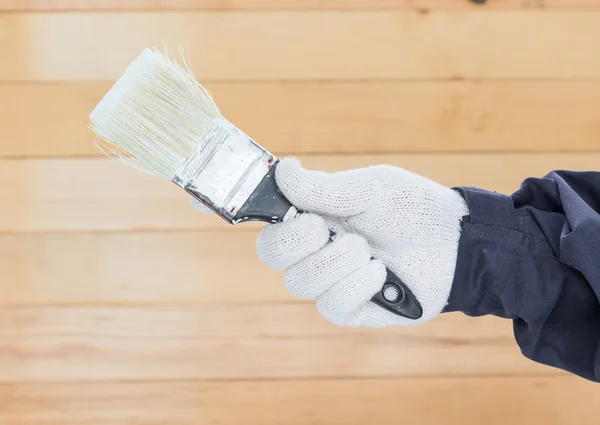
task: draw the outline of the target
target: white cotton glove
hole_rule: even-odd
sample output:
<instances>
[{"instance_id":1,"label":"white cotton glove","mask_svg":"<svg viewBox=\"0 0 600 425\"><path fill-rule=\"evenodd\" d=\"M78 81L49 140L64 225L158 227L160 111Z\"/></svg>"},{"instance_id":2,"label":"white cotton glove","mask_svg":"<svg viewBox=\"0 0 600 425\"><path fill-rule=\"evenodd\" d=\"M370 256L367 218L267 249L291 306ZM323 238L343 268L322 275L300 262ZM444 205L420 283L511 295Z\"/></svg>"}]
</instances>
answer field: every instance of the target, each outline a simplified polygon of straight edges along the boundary
<instances>
[{"instance_id":1,"label":"white cotton glove","mask_svg":"<svg viewBox=\"0 0 600 425\"><path fill-rule=\"evenodd\" d=\"M266 226L257 241L259 257L268 266L285 271L284 278L287 289L296 297L316 300L316 307L326 319L337 325L375 327L398 325L411 325L428 321L439 315L447 303L454 275L460 234L460 220L469 213L465 202L457 192L408 171L393 166L378 166L330 174L325 172L305 171L295 159L284 159L276 169L276 182L283 193L294 206L307 213L287 222ZM423 306L423 317L417 320L411 320L392 314L369 300L382 288L386 277L385 266L389 267L412 291ZM329 241L329 228L339 235L333 242Z\"/></svg>"},{"instance_id":2,"label":"white cotton glove","mask_svg":"<svg viewBox=\"0 0 600 425\"><path fill-rule=\"evenodd\" d=\"M378 166L330 174L325 172L305 171L295 159L283 159L276 168L276 182L283 193L292 204L306 213L285 222L266 226L260 234L257 243L259 257L268 266L285 271L284 278L287 289L296 297L316 300L316 307L326 319L338 325L373 327L416 324L431 320L440 314L448 299L454 275L460 234L460 219L469 213L465 202L457 192L417 175L393 166ZM380 291L386 279L386 266L398 276L411 290L423 307L423 316L417 320L411 320L392 314L370 301L373 295ZM330 228L339 236L330 242ZM195 207L205 212L206 208L195 202Z\"/></svg>"}]
</instances>

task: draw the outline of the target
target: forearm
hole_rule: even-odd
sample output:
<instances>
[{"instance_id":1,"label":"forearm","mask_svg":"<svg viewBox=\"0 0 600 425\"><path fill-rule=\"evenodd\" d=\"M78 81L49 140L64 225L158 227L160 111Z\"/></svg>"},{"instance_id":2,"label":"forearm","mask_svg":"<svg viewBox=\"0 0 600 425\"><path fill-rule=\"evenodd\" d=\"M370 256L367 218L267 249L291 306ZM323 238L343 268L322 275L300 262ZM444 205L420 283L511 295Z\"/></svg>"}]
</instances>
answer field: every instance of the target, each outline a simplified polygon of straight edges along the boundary
<instances>
[{"instance_id":1,"label":"forearm","mask_svg":"<svg viewBox=\"0 0 600 425\"><path fill-rule=\"evenodd\" d=\"M460 311L473 316L490 314L513 319L516 339L524 355L533 360L569 371L594 381L600 381L600 214L600 173L551 173L547 178L526 180L521 189L510 197L469 188L459 189L469 205L470 215L463 220L454 284L446 311Z\"/></svg>"}]
</instances>

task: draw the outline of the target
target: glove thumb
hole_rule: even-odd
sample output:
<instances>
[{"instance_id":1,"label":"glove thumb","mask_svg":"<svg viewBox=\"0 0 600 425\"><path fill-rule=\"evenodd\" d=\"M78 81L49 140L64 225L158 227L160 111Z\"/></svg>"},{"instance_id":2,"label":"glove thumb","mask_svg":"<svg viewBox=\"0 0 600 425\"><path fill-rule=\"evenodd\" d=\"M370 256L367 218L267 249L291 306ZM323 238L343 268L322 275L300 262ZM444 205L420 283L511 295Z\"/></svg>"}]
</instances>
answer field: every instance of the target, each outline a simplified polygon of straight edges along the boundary
<instances>
[{"instance_id":1,"label":"glove thumb","mask_svg":"<svg viewBox=\"0 0 600 425\"><path fill-rule=\"evenodd\" d=\"M365 211L376 198L378 187L374 174L367 168L331 173L320 171L311 171L304 169L296 159L286 158L279 162L275 175L277 184L282 192L292 204L301 210L325 216L344 218L356 215Z\"/></svg>"}]
</instances>

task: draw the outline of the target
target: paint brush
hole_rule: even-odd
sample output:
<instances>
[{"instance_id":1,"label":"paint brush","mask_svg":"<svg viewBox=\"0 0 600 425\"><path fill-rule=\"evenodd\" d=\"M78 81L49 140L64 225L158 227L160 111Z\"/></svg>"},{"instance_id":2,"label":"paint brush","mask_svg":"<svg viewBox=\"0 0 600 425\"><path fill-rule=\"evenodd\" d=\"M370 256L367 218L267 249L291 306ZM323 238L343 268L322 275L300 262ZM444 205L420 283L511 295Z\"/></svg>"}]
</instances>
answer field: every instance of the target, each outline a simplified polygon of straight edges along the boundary
<instances>
[{"instance_id":1,"label":"paint brush","mask_svg":"<svg viewBox=\"0 0 600 425\"><path fill-rule=\"evenodd\" d=\"M170 180L231 224L252 221L275 223L292 219L301 213L285 197L277 187L274 176L278 161L276 157L223 117L208 91L198 82L185 59L182 65L171 57L156 50L146 49L129 66L90 114L91 128L98 136L97 146L106 154L148 173ZM388 268L387 278L381 289L371 300L394 314L417 320L422 314L422 307L410 289Z\"/></svg>"}]
</instances>

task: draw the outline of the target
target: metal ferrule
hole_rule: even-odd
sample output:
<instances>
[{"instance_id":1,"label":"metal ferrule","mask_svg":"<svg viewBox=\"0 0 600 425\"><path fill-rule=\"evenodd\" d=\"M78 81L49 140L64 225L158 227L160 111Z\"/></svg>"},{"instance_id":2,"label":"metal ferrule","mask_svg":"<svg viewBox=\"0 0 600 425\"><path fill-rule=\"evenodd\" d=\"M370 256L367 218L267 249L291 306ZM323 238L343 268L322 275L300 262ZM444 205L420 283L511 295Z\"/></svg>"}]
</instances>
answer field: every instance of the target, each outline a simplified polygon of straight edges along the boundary
<instances>
[{"instance_id":1,"label":"metal ferrule","mask_svg":"<svg viewBox=\"0 0 600 425\"><path fill-rule=\"evenodd\" d=\"M248 199L277 159L269 152L254 141L225 118L221 117L215 120L210 130L173 178L172 181L194 197L205 204L223 218L232 223L238 211Z\"/></svg>"}]
</instances>

